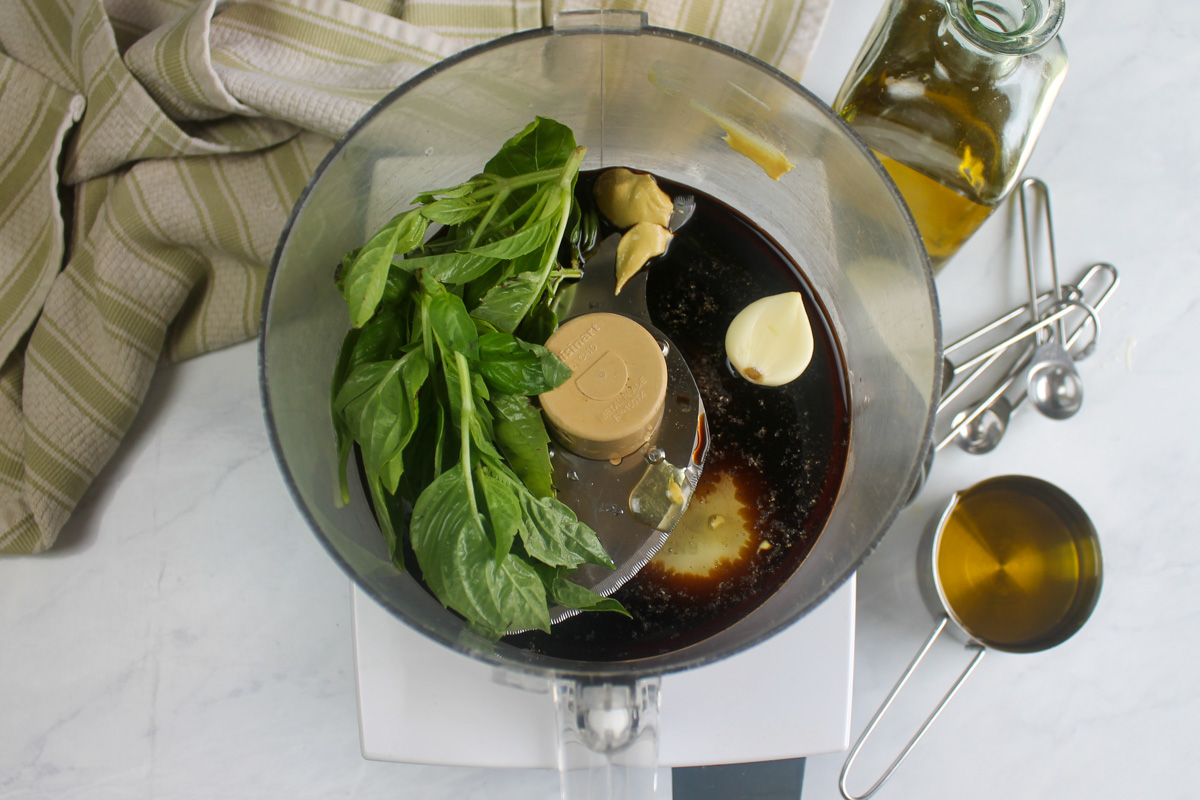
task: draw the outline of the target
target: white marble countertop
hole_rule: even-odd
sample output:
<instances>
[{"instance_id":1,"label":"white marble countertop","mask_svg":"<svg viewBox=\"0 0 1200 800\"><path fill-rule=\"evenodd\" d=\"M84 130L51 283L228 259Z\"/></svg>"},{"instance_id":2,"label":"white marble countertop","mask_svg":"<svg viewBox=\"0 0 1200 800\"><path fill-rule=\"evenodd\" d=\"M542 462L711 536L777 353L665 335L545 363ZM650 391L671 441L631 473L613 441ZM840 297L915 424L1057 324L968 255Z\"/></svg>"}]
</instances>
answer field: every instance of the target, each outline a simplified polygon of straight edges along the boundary
<instances>
[{"instance_id":1,"label":"white marble countertop","mask_svg":"<svg viewBox=\"0 0 1200 800\"><path fill-rule=\"evenodd\" d=\"M1190 421L1199 384L1193 342L1200 339L1200 234L1195 197L1200 180L1195 82L1200 78L1200 7L1193 3L1072 0L1063 32L1073 65L1027 172L1047 180L1053 194L1060 265L1066 277L1102 259L1119 266L1124 281L1109 310L1099 351L1082 365L1088 401L1076 419L1058 423L1023 412L998 451L978 458L949 447L937 459L929 485L859 573L853 732L860 730L933 625L918 596L913 568L917 536L953 491L992 475L1023 472L1056 482L1083 503L1099 528L1105 559L1105 586L1091 622L1067 644L1037 655L991 654L880 796L951 799L1195 797L1200 765L1185 746L1200 714L1200 685L1191 666L1200 654L1200 538L1194 532L1200 453ZM364 761L359 752L348 582L294 511L269 448L259 403L253 342L160 371L130 437L86 497L53 553L0 564L0 798L402 797L507 800L557 797L557 776L547 771L448 768ZM938 279L949 339L1014 301L1008 216L998 213ZM878 9L878 0L835 0L805 83L829 102ZM960 647L945 646L861 762L860 789L967 658ZM835 799L842 753L809 758L803 800Z\"/></svg>"}]
</instances>

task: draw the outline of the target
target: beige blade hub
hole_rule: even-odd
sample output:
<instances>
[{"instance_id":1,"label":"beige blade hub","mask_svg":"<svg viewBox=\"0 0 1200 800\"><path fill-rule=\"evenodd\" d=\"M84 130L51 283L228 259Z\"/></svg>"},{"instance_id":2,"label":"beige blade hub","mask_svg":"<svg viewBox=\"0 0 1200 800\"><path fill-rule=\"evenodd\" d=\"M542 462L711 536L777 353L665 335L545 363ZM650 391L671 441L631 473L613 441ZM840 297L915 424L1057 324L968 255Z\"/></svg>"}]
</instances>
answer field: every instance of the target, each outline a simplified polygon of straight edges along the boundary
<instances>
[{"instance_id":1,"label":"beige blade hub","mask_svg":"<svg viewBox=\"0 0 1200 800\"><path fill-rule=\"evenodd\" d=\"M645 327L628 317L610 313L592 313L573 318L562 324L546 343L546 347L560 357L572 371L572 377L559 387L539 397L551 434L565 447L577 455L594 460L617 460L635 452L650 440L662 419L667 386L667 366L661 346Z\"/></svg>"}]
</instances>

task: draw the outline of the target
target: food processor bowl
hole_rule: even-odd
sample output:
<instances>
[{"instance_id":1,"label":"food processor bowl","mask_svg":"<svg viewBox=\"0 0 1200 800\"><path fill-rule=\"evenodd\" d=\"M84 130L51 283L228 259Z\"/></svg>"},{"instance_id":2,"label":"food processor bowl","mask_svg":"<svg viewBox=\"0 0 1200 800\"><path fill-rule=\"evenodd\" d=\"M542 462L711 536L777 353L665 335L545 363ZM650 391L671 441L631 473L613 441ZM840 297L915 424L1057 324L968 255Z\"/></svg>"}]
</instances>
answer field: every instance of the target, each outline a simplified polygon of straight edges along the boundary
<instances>
[{"instance_id":1,"label":"food processor bowl","mask_svg":"<svg viewBox=\"0 0 1200 800\"><path fill-rule=\"evenodd\" d=\"M292 495L324 547L360 587L400 620L451 649L507 670L554 681L560 714L564 774L599 764L626 783L616 792L633 797L635 783L653 772L658 676L729 657L775 634L814 608L857 569L909 498L921 472L940 384L940 326L932 272L910 216L892 183L862 141L821 101L779 71L739 51L692 35L650 27L640 12L586 12L561 15L553 27L507 37L448 58L392 92L360 120L321 164L293 211L275 254L264 300L260 355L261 387L271 441ZM601 663L555 659L472 633L407 573L395 569L359 481L351 478L352 499L343 507L336 487L337 455L330 415L330 378L348 322L347 308L332 279L339 259L429 187L454 185L474 175L504 141L539 115L567 124L588 150L584 170L626 165L695 188L743 213L792 256L826 310L842 352L850 411L850 443L841 490L825 529L795 573L751 614L700 643L649 658ZM774 180L780 160L792 167Z\"/></svg>"}]
</instances>

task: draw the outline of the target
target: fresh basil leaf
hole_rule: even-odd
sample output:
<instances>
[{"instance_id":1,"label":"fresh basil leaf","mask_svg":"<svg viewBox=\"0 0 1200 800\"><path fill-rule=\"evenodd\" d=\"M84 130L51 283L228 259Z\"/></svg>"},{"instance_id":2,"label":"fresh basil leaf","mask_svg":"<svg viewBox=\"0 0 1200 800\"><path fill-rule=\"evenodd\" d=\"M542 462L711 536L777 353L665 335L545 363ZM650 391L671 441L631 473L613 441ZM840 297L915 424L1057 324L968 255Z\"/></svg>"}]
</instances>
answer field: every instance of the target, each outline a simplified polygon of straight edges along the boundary
<instances>
[{"instance_id":1,"label":"fresh basil leaf","mask_svg":"<svg viewBox=\"0 0 1200 800\"><path fill-rule=\"evenodd\" d=\"M431 325L440 345L454 352L462 353L470 358L478 358L478 336L475 325L461 299L438 284L433 284L437 288L430 293L428 309Z\"/></svg>"},{"instance_id":2,"label":"fresh basil leaf","mask_svg":"<svg viewBox=\"0 0 1200 800\"><path fill-rule=\"evenodd\" d=\"M463 298L465 304L474 316L474 311L492 289L515 274L514 261L500 261L496 268L475 279L463 285ZM492 328L496 327L488 323Z\"/></svg>"},{"instance_id":3,"label":"fresh basil leaf","mask_svg":"<svg viewBox=\"0 0 1200 800\"><path fill-rule=\"evenodd\" d=\"M471 373L471 380L474 397L473 401L472 418L470 425L472 440L475 446L480 452L499 460L501 456L495 445L494 421L488 403L490 394L481 376L477 373Z\"/></svg>"},{"instance_id":4,"label":"fresh basil leaf","mask_svg":"<svg viewBox=\"0 0 1200 800\"><path fill-rule=\"evenodd\" d=\"M528 253L511 261L509 267L510 277L496 283L483 297L472 312L475 316L490 321L499 329L514 332L535 306L547 288L548 280L557 252L557 241L551 236L541 250Z\"/></svg>"},{"instance_id":5,"label":"fresh basil leaf","mask_svg":"<svg viewBox=\"0 0 1200 800\"><path fill-rule=\"evenodd\" d=\"M511 260L540 249L546 244L548 238L556 231L559 220L553 216L533 223L508 236L468 249L469 253L491 258Z\"/></svg>"},{"instance_id":6,"label":"fresh basil leaf","mask_svg":"<svg viewBox=\"0 0 1200 800\"><path fill-rule=\"evenodd\" d=\"M548 633L550 629L549 609L544 586L530 565L520 557L510 554L501 563L495 574L495 592L499 595L501 607L509 620L504 631L537 629Z\"/></svg>"},{"instance_id":7,"label":"fresh basil leaf","mask_svg":"<svg viewBox=\"0 0 1200 800\"><path fill-rule=\"evenodd\" d=\"M537 356L542 375L550 389L556 388L566 382L572 376L572 370L556 355L542 345L526 342L525 344Z\"/></svg>"},{"instance_id":8,"label":"fresh basil leaf","mask_svg":"<svg viewBox=\"0 0 1200 800\"><path fill-rule=\"evenodd\" d=\"M379 471L380 478L385 486L390 488L391 493L397 491L404 471L404 465L403 454L408 442L405 442L403 446L395 452L395 454L382 465ZM415 424L412 427L415 432Z\"/></svg>"},{"instance_id":9,"label":"fresh basil leaf","mask_svg":"<svg viewBox=\"0 0 1200 800\"><path fill-rule=\"evenodd\" d=\"M461 400L462 395L461 380L454 354L443 348L440 353L442 364L442 375L445 391L444 401L452 427L458 432L460 436L469 435L471 421L467 419L465 429L461 416L462 405Z\"/></svg>"},{"instance_id":10,"label":"fresh basil leaf","mask_svg":"<svg viewBox=\"0 0 1200 800\"><path fill-rule=\"evenodd\" d=\"M567 380L572 372L558 357L542 346L522 341L511 334L503 332L482 335L479 339L479 359L478 369L488 384L500 392L523 395L537 395L555 388Z\"/></svg>"},{"instance_id":11,"label":"fresh basil leaf","mask_svg":"<svg viewBox=\"0 0 1200 800\"><path fill-rule=\"evenodd\" d=\"M413 272L420 270L431 277L445 284L452 285L461 285L482 277L500 263L500 259L471 253L456 251L434 255L409 257L397 262L395 266L404 271Z\"/></svg>"},{"instance_id":12,"label":"fresh basil leaf","mask_svg":"<svg viewBox=\"0 0 1200 800\"><path fill-rule=\"evenodd\" d=\"M507 141L485 167L485 173L506 177L510 177L562 166L577 146L572 129L549 118L538 117Z\"/></svg>"},{"instance_id":13,"label":"fresh basil leaf","mask_svg":"<svg viewBox=\"0 0 1200 800\"><path fill-rule=\"evenodd\" d=\"M469 197L452 197L441 199L421 207L420 214L430 221L446 225L457 225L472 219L483 213L488 207L488 203L475 200Z\"/></svg>"},{"instance_id":14,"label":"fresh basil leaf","mask_svg":"<svg viewBox=\"0 0 1200 800\"><path fill-rule=\"evenodd\" d=\"M564 577L559 570L548 587L551 598L554 602L567 608L592 611L609 611L619 613L627 617L632 617L620 602L612 598L600 595Z\"/></svg>"},{"instance_id":15,"label":"fresh basil leaf","mask_svg":"<svg viewBox=\"0 0 1200 800\"><path fill-rule=\"evenodd\" d=\"M521 526L521 539L529 556L550 565L573 568L585 563L597 564L612 569L614 565L590 527L578 520L571 509L556 499L548 497L538 498L529 493L517 492L526 523Z\"/></svg>"},{"instance_id":16,"label":"fresh basil leaf","mask_svg":"<svg viewBox=\"0 0 1200 800\"><path fill-rule=\"evenodd\" d=\"M388 272L380 305L386 306L390 305L395 306L402 304L406 305L412 303L412 294L416 286L416 282L413 276L401 269L397 269L395 261Z\"/></svg>"},{"instance_id":17,"label":"fresh basil leaf","mask_svg":"<svg viewBox=\"0 0 1200 800\"><path fill-rule=\"evenodd\" d=\"M404 471L397 492L410 503L414 503L421 491L444 471L443 460L445 444L445 407L438 401L432 388L426 383L418 397L418 421L413 436L403 451Z\"/></svg>"},{"instance_id":18,"label":"fresh basil leaf","mask_svg":"<svg viewBox=\"0 0 1200 800\"><path fill-rule=\"evenodd\" d=\"M441 198L455 198L464 197L491 183L492 179L485 176L478 176L471 180L450 188L434 190L417 196L413 201L414 205L424 205L432 203Z\"/></svg>"},{"instance_id":19,"label":"fresh basil leaf","mask_svg":"<svg viewBox=\"0 0 1200 800\"><path fill-rule=\"evenodd\" d=\"M535 272L527 271L512 276L500 282L486 293L480 302L470 314L475 317L491 324L499 330L512 333L521 322L527 310L532 307L544 285L541 275Z\"/></svg>"},{"instance_id":20,"label":"fresh basil leaf","mask_svg":"<svg viewBox=\"0 0 1200 800\"><path fill-rule=\"evenodd\" d=\"M333 411L343 416L353 432L357 433L357 425L353 424L348 410L351 406L376 390L388 371L394 365L395 361L360 365L346 377L333 401Z\"/></svg>"},{"instance_id":21,"label":"fresh basil leaf","mask_svg":"<svg viewBox=\"0 0 1200 800\"><path fill-rule=\"evenodd\" d=\"M508 554L497 563L494 548L474 506L465 466L460 463L438 477L417 499L410 522L410 540L424 579L439 600L487 632L499 635L508 630L536 628L549 631L549 618L544 585L534 570L516 555Z\"/></svg>"},{"instance_id":22,"label":"fresh basil leaf","mask_svg":"<svg viewBox=\"0 0 1200 800\"><path fill-rule=\"evenodd\" d=\"M465 465L459 464L438 476L421 494L414 506L409 528L410 540L424 579L443 604L471 619L477 619L494 627L504 627L496 599L489 591L489 581L480 566L493 564L491 548L477 511L472 505Z\"/></svg>"},{"instance_id":23,"label":"fresh basil leaf","mask_svg":"<svg viewBox=\"0 0 1200 800\"><path fill-rule=\"evenodd\" d=\"M359 251L356 258L343 270L342 291L349 308L352 327L361 327L375 312L384 293L388 274L394 255L404 253L419 245L427 229L428 221L419 214L417 209L396 216L367 242Z\"/></svg>"},{"instance_id":24,"label":"fresh basil leaf","mask_svg":"<svg viewBox=\"0 0 1200 800\"><path fill-rule=\"evenodd\" d=\"M473 371L471 374L471 384L476 400L476 412L490 420L490 416L485 406L481 405L479 401L486 401L490 399L490 392L486 382L481 374Z\"/></svg>"},{"instance_id":25,"label":"fresh basil leaf","mask_svg":"<svg viewBox=\"0 0 1200 800\"><path fill-rule=\"evenodd\" d=\"M558 327L559 321L549 294L543 294L542 298L535 303L526 316L518 326L515 332L518 338L531 343L543 345Z\"/></svg>"},{"instance_id":26,"label":"fresh basil leaf","mask_svg":"<svg viewBox=\"0 0 1200 800\"><path fill-rule=\"evenodd\" d=\"M334 402L335 408L340 410L359 444L367 475L379 476L388 491L395 493L403 463L397 458L412 437L418 417L417 394L428 375L429 366L422 351L417 348L394 361L365 364L352 371Z\"/></svg>"},{"instance_id":27,"label":"fresh basil leaf","mask_svg":"<svg viewBox=\"0 0 1200 800\"><path fill-rule=\"evenodd\" d=\"M395 522L397 518L402 518L395 506L395 498L386 491L378 479L368 479L368 485L372 500L372 506L384 537L392 563L400 570L405 570L403 547Z\"/></svg>"},{"instance_id":28,"label":"fresh basil leaf","mask_svg":"<svg viewBox=\"0 0 1200 800\"><path fill-rule=\"evenodd\" d=\"M362 329L351 329L344 338L340 349L332 380L332 386L331 399L336 398L355 364L354 357L358 341L362 333Z\"/></svg>"},{"instance_id":29,"label":"fresh basil leaf","mask_svg":"<svg viewBox=\"0 0 1200 800\"><path fill-rule=\"evenodd\" d=\"M351 371L359 366L368 363L392 360L400 358L408 341L408 329L407 310L402 307L381 307L371 319L356 331L356 343L348 364Z\"/></svg>"},{"instance_id":30,"label":"fresh basil leaf","mask_svg":"<svg viewBox=\"0 0 1200 800\"><path fill-rule=\"evenodd\" d=\"M476 473L476 481L484 496L495 547L495 558L497 565L510 553L522 520L522 514L519 502L510 484L497 478L485 467L481 467Z\"/></svg>"},{"instance_id":31,"label":"fresh basil leaf","mask_svg":"<svg viewBox=\"0 0 1200 800\"><path fill-rule=\"evenodd\" d=\"M552 467L549 456L549 445L550 439L540 412L527 397L520 395L494 394L489 405L494 415L494 430L496 444L513 472L532 494L540 498L553 497Z\"/></svg>"},{"instance_id":32,"label":"fresh basil leaf","mask_svg":"<svg viewBox=\"0 0 1200 800\"><path fill-rule=\"evenodd\" d=\"M351 329L343 340L331 383L331 407L335 436L335 443L337 454L337 477L339 489L340 502L347 505L350 501L350 497L347 473L349 459L353 446L353 434L343 416L336 406L336 400L352 368L352 359L361 331L356 329Z\"/></svg>"},{"instance_id":33,"label":"fresh basil leaf","mask_svg":"<svg viewBox=\"0 0 1200 800\"><path fill-rule=\"evenodd\" d=\"M348 272L350 267L358 257L362 248L355 248L344 255L340 261L335 271L335 283L340 293L344 292L344 279Z\"/></svg>"}]
</instances>

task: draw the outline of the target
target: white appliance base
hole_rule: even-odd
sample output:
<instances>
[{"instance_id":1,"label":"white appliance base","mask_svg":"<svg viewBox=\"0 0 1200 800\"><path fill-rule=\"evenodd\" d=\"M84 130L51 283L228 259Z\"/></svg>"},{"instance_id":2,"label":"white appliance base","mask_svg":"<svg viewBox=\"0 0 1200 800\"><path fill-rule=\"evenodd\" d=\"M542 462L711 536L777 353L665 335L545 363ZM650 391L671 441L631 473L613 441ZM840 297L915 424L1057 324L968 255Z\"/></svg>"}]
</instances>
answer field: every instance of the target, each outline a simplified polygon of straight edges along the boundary
<instances>
[{"instance_id":1,"label":"white appliance base","mask_svg":"<svg viewBox=\"0 0 1200 800\"><path fill-rule=\"evenodd\" d=\"M841 751L848 747L854 647L855 581L853 576L821 605L782 633L732 658L662 678L659 762L664 766L691 766L772 760ZM365 759L456 766L556 768L555 714L547 684L521 689L507 682L503 671L457 653L413 631L353 585L352 598L361 744Z\"/></svg>"}]
</instances>

